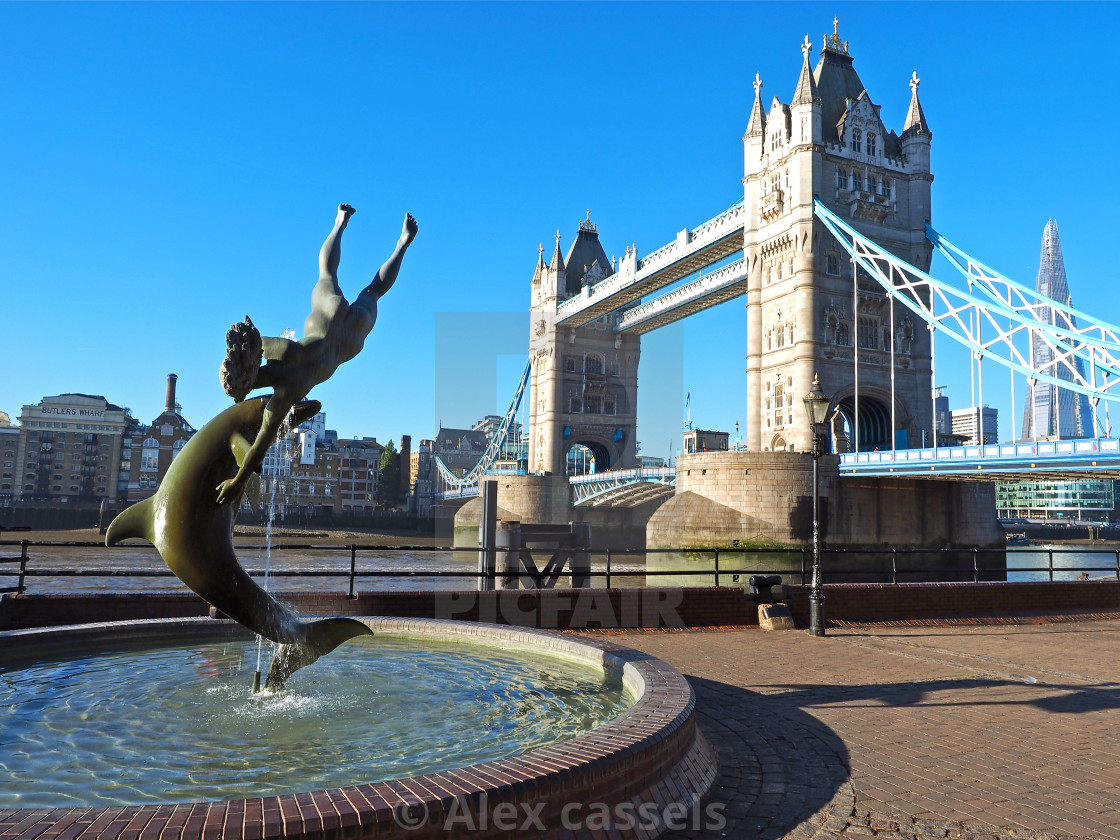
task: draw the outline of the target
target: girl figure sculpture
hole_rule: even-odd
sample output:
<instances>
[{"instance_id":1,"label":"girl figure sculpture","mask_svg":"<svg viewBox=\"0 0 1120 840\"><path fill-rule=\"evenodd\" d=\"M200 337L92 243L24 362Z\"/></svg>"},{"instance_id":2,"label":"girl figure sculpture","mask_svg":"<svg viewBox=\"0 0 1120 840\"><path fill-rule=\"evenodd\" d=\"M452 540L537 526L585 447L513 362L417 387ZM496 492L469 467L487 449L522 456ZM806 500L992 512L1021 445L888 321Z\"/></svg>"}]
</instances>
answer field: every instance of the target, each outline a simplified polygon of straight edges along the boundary
<instances>
[{"instance_id":1,"label":"girl figure sculpture","mask_svg":"<svg viewBox=\"0 0 1120 840\"><path fill-rule=\"evenodd\" d=\"M416 236L419 227L411 214L406 214L401 234L392 253L370 283L352 302L348 303L339 286L337 277L342 233L355 209L347 204L340 204L333 228L322 247L319 258L319 278L312 292L312 310L305 320L304 337L298 341L282 338L260 337L250 321L234 326L227 335L227 355L220 372L223 388L239 402L253 389L272 387L274 391L265 408L261 427L235 477L224 481L217 488L217 504L222 505L238 500L252 475L259 470L288 413L316 385L327 380L342 363L356 357L376 322L378 300L394 285L405 252Z\"/></svg>"}]
</instances>

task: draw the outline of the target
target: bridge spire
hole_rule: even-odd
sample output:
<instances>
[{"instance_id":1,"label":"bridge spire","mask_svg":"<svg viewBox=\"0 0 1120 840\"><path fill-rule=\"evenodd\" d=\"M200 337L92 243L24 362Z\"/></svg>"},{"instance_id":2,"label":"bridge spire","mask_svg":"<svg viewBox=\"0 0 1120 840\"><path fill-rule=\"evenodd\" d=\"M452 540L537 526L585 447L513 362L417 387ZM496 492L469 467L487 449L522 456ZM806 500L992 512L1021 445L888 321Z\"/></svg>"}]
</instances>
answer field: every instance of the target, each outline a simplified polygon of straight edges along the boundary
<instances>
[{"instance_id":1,"label":"bridge spire","mask_svg":"<svg viewBox=\"0 0 1120 840\"><path fill-rule=\"evenodd\" d=\"M761 99L761 89L763 85L759 74L756 73L754 82L755 98L751 112L746 132L746 137L763 136L765 132L765 115Z\"/></svg>"},{"instance_id":2,"label":"bridge spire","mask_svg":"<svg viewBox=\"0 0 1120 840\"><path fill-rule=\"evenodd\" d=\"M810 65L809 57L812 44L807 34L801 47L804 59L794 98L791 104L796 105L811 104L815 101L820 101L815 80Z\"/></svg>"},{"instance_id":3,"label":"bridge spire","mask_svg":"<svg viewBox=\"0 0 1120 840\"><path fill-rule=\"evenodd\" d=\"M918 88L920 81L915 70L909 83L912 91L912 96L903 132L903 138L909 134L930 134L924 113L918 97Z\"/></svg>"}]
</instances>

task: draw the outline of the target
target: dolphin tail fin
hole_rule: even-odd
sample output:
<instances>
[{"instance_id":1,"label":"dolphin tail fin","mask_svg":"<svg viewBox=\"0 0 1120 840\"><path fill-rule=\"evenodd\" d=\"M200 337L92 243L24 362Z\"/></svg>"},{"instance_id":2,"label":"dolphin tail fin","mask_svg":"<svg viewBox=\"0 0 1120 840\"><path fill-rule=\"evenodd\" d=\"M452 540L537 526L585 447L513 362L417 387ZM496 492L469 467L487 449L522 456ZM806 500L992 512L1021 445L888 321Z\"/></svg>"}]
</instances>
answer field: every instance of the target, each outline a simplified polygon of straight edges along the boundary
<instances>
[{"instance_id":1,"label":"dolphin tail fin","mask_svg":"<svg viewBox=\"0 0 1120 840\"><path fill-rule=\"evenodd\" d=\"M344 642L359 635L372 635L372 631L363 623L355 619L343 617L325 619L306 625L307 635L306 641L280 645L279 649L273 658L266 681L266 688L270 690L279 690L283 688L286 681L295 671L314 662L323 655L327 654Z\"/></svg>"},{"instance_id":2,"label":"dolphin tail fin","mask_svg":"<svg viewBox=\"0 0 1120 840\"><path fill-rule=\"evenodd\" d=\"M115 517L110 524L106 532L105 542L106 546L113 546L128 538L142 538L154 543L153 512L153 499L149 498L141 501L129 507Z\"/></svg>"}]
</instances>

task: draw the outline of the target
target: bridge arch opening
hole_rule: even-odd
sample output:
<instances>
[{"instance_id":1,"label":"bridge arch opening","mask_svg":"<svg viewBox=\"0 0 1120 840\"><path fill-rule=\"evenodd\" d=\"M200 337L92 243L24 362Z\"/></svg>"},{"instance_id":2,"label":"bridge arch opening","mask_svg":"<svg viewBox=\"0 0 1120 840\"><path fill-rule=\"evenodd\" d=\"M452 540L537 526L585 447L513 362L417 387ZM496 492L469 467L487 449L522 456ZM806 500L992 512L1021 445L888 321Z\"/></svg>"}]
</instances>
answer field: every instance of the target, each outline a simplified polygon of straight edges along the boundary
<instances>
[{"instance_id":1,"label":"bridge arch opening","mask_svg":"<svg viewBox=\"0 0 1120 840\"><path fill-rule=\"evenodd\" d=\"M592 441L582 441L571 444L566 456L566 475L583 475L603 472L611 468L611 459L609 451L603 444Z\"/></svg>"},{"instance_id":2,"label":"bridge arch opening","mask_svg":"<svg viewBox=\"0 0 1120 840\"><path fill-rule=\"evenodd\" d=\"M889 406L877 398L861 394L859 401L859 451L882 450L891 449L893 445L891 430L891 414ZM840 412L836 431L838 437L841 433L849 440L848 449L854 451L855 447L852 443L855 431L855 399L851 396L842 398L837 404Z\"/></svg>"}]
</instances>

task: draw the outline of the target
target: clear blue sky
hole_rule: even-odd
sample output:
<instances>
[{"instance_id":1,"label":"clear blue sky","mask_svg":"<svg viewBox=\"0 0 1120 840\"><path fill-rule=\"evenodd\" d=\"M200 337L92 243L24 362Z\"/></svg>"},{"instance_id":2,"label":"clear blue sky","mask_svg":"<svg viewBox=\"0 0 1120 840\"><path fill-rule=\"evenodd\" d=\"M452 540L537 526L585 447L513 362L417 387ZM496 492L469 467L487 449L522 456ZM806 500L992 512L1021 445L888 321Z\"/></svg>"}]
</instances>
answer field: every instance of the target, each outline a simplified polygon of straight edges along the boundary
<instances>
[{"instance_id":1,"label":"clear blue sky","mask_svg":"<svg viewBox=\"0 0 1120 840\"><path fill-rule=\"evenodd\" d=\"M768 97L793 98L806 32L817 51L836 14L862 79L888 127L901 132L915 69L933 137L933 224L950 239L1013 277L1033 284L1044 223L1057 218L1075 306L1120 323L1113 252L1120 116L1113 92L1120 5L1109 3L595 3L378 3L0 4L0 321L3 341L0 408L12 415L49 394L100 393L149 423L162 409L166 373L176 372L184 416L197 427L228 404L216 377L228 324L249 314L266 335L303 327L319 250L340 200L358 207L345 236L340 278L345 292L356 295L388 255L408 210L421 229L364 352L314 392L340 435L420 438L505 408L524 359L530 280L540 241L550 255L558 227L567 247L588 207L608 254L621 254L632 241L646 254L742 198L742 142L758 72ZM663 455L678 438L685 391L691 387L693 420L702 427L731 430L745 422L744 310L742 298L644 338L639 437L646 453ZM970 404L967 356L953 364L939 343L938 367L955 408ZM999 407L1002 436L1011 434L1008 373L985 367L985 401Z\"/></svg>"}]
</instances>

